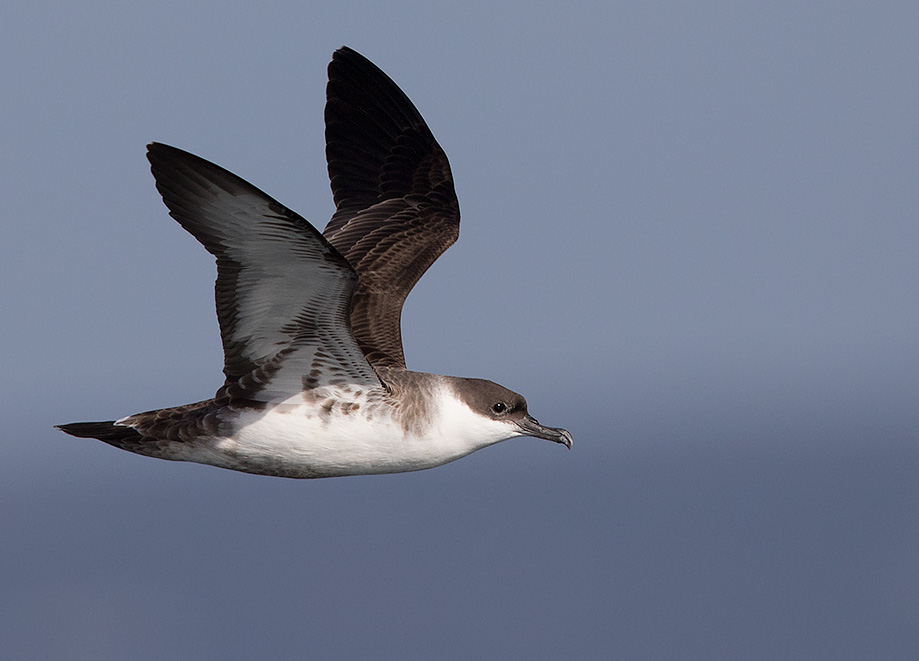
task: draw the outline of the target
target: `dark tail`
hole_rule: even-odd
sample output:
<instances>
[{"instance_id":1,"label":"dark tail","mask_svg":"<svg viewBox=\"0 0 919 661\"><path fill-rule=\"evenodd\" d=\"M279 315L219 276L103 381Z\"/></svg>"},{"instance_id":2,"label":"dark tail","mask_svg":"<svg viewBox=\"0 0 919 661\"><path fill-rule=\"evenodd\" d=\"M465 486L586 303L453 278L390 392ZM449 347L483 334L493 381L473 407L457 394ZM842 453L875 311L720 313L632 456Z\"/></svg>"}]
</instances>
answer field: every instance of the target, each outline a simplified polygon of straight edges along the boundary
<instances>
[{"instance_id":1,"label":"dark tail","mask_svg":"<svg viewBox=\"0 0 919 661\"><path fill-rule=\"evenodd\" d=\"M142 438L141 434L131 427L120 425L116 425L114 421L107 421L103 422L87 422L56 425L57 428L73 436L85 438L94 438L123 449L130 449L136 447Z\"/></svg>"}]
</instances>

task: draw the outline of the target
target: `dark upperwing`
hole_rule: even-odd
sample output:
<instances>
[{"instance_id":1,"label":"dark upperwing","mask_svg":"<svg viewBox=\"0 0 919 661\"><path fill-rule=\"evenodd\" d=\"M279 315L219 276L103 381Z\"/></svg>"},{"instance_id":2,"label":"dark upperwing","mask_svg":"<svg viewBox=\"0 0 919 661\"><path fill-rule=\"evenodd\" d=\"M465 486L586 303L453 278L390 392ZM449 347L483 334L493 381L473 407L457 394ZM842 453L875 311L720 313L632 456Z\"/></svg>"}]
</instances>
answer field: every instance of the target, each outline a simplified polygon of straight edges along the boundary
<instances>
[{"instance_id":1,"label":"dark upperwing","mask_svg":"<svg viewBox=\"0 0 919 661\"><path fill-rule=\"evenodd\" d=\"M327 104L325 109L327 161L336 210L322 234L353 266L359 278L352 297L350 318L353 335L370 364L376 367L405 367L400 324L401 310L408 293L432 263L459 237L459 209L448 159L412 102L384 72L354 50L344 47L335 52L328 68Z\"/></svg>"}]
</instances>

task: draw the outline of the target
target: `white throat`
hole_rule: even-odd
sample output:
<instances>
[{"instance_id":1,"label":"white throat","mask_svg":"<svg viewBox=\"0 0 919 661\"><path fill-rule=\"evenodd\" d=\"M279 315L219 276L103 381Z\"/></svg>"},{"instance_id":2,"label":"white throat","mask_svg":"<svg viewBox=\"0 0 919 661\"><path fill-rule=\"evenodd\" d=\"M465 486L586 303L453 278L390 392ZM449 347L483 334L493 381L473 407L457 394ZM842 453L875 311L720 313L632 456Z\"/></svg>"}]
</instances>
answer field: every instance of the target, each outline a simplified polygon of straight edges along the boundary
<instances>
[{"instance_id":1,"label":"white throat","mask_svg":"<svg viewBox=\"0 0 919 661\"><path fill-rule=\"evenodd\" d=\"M522 435L515 427L508 423L483 416L475 412L448 387L444 387L437 392L437 408L438 414L434 425L427 435L433 442L445 448L450 448L458 454L453 458L459 458L477 450L507 439Z\"/></svg>"}]
</instances>

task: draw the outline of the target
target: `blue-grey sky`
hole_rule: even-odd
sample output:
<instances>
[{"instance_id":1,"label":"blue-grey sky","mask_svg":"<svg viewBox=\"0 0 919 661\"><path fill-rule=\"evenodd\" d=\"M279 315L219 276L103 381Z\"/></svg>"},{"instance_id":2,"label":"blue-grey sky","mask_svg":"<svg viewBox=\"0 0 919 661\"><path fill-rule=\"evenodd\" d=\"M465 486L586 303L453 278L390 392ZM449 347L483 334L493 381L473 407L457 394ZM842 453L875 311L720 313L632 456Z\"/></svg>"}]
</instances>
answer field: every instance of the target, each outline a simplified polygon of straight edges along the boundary
<instances>
[{"instance_id":1,"label":"blue-grey sky","mask_svg":"<svg viewBox=\"0 0 919 661\"><path fill-rule=\"evenodd\" d=\"M0 463L0 655L6 658L403 658L908 659L919 649L919 176L919 8L909 3L336 2L9 2L0 21L0 181L4 424ZM492 379L525 394L536 417L575 434L574 450L531 439L512 440L440 469L408 475L292 481L148 459L52 430L53 423L105 419L209 397L221 382L221 355L212 298L213 260L165 213L143 154L152 139L179 146L229 168L322 227L332 211L323 151L324 70L333 50L345 43L388 72L415 102L451 160L463 215L460 241L438 261L409 298L403 317L407 361L411 369Z\"/></svg>"}]
</instances>

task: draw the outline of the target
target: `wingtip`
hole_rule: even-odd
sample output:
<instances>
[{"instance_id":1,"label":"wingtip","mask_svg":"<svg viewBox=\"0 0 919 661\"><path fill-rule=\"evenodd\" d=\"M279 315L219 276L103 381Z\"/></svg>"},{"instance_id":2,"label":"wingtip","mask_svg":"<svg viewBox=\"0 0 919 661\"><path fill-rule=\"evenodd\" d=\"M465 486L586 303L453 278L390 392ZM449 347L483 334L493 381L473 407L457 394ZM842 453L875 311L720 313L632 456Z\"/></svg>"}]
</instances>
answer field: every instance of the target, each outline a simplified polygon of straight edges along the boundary
<instances>
[{"instance_id":1,"label":"wingtip","mask_svg":"<svg viewBox=\"0 0 919 661\"><path fill-rule=\"evenodd\" d=\"M189 152L167 144L154 141L147 144L146 149L146 153L149 161L156 158L163 158L168 156L177 157L191 156L200 159Z\"/></svg>"},{"instance_id":2,"label":"wingtip","mask_svg":"<svg viewBox=\"0 0 919 661\"><path fill-rule=\"evenodd\" d=\"M337 49L333 53L333 58L339 57L345 57L358 56L363 57L356 51L352 48L346 45L343 45Z\"/></svg>"},{"instance_id":3,"label":"wingtip","mask_svg":"<svg viewBox=\"0 0 919 661\"><path fill-rule=\"evenodd\" d=\"M157 162L161 162L169 156L181 151L174 147L154 141L147 144L146 156L152 167L155 166Z\"/></svg>"},{"instance_id":4,"label":"wingtip","mask_svg":"<svg viewBox=\"0 0 919 661\"><path fill-rule=\"evenodd\" d=\"M391 85L398 88L385 72L377 65L368 58L349 46L344 45L334 51L329 65L331 74L336 71L345 71L353 67L356 71L363 71L365 75L369 75L372 77L382 76L389 80Z\"/></svg>"}]
</instances>

